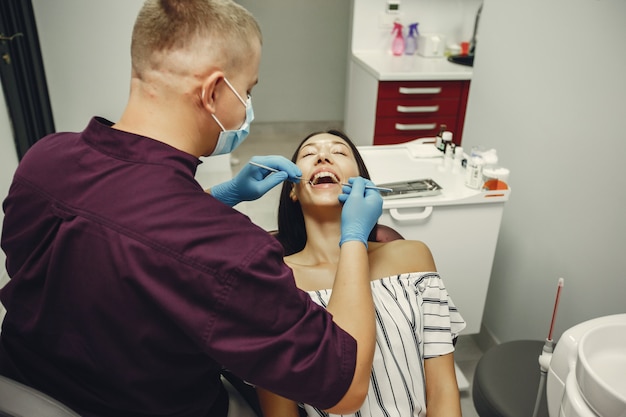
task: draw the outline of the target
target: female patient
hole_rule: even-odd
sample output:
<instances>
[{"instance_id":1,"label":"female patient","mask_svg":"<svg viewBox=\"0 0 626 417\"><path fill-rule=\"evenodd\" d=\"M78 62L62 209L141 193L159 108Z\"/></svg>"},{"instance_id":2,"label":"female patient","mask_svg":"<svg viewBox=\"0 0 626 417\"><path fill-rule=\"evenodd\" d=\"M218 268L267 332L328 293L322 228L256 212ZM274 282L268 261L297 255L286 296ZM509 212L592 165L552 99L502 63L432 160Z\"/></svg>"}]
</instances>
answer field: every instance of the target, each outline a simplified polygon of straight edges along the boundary
<instances>
[{"instance_id":1,"label":"female patient","mask_svg":"<svg viewBox=\"0 0 626 417\"><path fill-rule=\"evenodd\" d=\"M364 417L457 416L461 415L459 394L454 369L453 342L457 335L465 326L465 322L455 308L436 269L431 253L425 243L409 240L396 240L384 243L369 241L368 248L371 285L376 311L377 342L368 395L357 415ZM308 292L315 302L324 306L328 302L339 257L339 245L341 225L341 204L338 199L343 183L356 176L369 177L366 167L354 144L342 132L332 131L312 134L303 140L292 159L300 167L306 180L298 184L284 183L281 195L278 218L279 233L277 237L285 248L285 261L293 269L297 286ZM257 387L259 398L266 417L290 417L299 415L297 404ZM308 416L328 415L305 404L303 404ZM374 241L375 229L369 239Z\"/></svg>"}]
</instances>

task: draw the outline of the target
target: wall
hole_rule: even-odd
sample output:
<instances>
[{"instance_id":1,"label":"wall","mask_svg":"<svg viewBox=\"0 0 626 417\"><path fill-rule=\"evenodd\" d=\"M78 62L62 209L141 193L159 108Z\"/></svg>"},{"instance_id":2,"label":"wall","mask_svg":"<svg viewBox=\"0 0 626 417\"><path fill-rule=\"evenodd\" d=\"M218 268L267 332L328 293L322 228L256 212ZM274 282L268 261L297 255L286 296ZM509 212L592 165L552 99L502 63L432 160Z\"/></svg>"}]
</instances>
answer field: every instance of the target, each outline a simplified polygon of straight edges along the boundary
<instances>
[{"instance_id":1,"label":"wall","mask_svg":"<svg viewBox=\"0 0 626 417\"><path fill-rule=\"evenodd\" d=\"M355 49L366 44L368 50L372 45L389 46L390 28L379 28L379 14L384 10L385 0L318 0L311 2L287 0L238 0L238 2L251 11L259 21L264 37L263 55L260 70L260 83L253 91L253 100L256 120L263 122L292 121L332 121L343 120L348 56L350 51L350 41L353 31L364 35L356 37ZM401 6L406 22L418 20L423 31L441 31L449 35L452 41L470 40L475 13L481 0L422 0L418 2L403 0ZM351 27L351 12L358 18L355 27Z\"/></svg>"},{"instance_id":2,"label":"wall","mask_svg":"<svg viewBox=\"0 0 626 417\"><path fill-rule=\"evenodd\" d=\"M626 150L624 127L624 98L626 94L626 61L622 45L626 35L626 3L622 0L486 0L481 19L481 37L478 45L464 133L464 146L483 145L497 148L502 164L511 170L512 197L505 208L484 316L484 326L500 341L528 338L543 339L547 336L559 276L565 279L555 330L555 340L567 328L594 317L625 312L626 230L624 211L626 204L622 163Z\"/></svg>"},{"instance_id":3,"label":"wall","mask_svg":"<svg viewBox=\"0 0 626 417\"><path fill-rule=\"evenodd\" d=\"M261 3L251 0L238 1L258 18L264 37L263 54L260 71L260 84L252 91L256 122L338 120L343 120L344 92L348 42L349 1L321 0L313 2L296 2L289 0L268 0ZM105 2L98 0L32 0L37 20L57 129L81 130L92 115L97 114L116 120L123 110L128 94L130 67L129 48L133 22L143 0L110 0Z\"/></svg>"},{"instance_id":4,"label":"wall","mask_svg":"<svg viewBox=\"0 0 626 417\"><path fill-rule=\"evenodd\" d=\"M348 57L350 0L326 0L304 1L282 0L238 0L238 2L252 12L259 22L264 37L263 52L259 73L259 83L253 91L253 103L255 111L255 120L262 122L297 121L332 121L343 120L346 69Z\"/></svg>"},{"instance_id":5,"label":"wall","mask_svg":"<svg viewBox=\"0 0 626 417\"><path fill-rule=\"evenodd\" d=\"M356 26L365 34L358 37L359 42L388 45L389 30L378 28L378 16L384 8L385 0L318 0L311 2L285 0L237 0L255 15L262 29L264 42L259 85L252 91L256 122L331 121L344 120L345 85L350 39L350 14L353 1L356 13L360 16ZM116 120L123 109L128 93L130 68L129 45L133 22L143 0L54 0L32 0L38 27L57 130L81 130L92 115L97 114ZM444 31L454 40L468 40L471 36L474 14L481 0L423 0L417 3L406 0L401 4L407 19L418 18L421 31Z\"/></svg>"},{"instance_id":6,"label":"wall","mask_svg":"<svg viewBox=\"0 0 626 417\"><path fill-rule=\"evenodd\" d=\"M143 0L111 0L107 1L91 0L32 0L40 41L56 129L60 131L81 131L93 115L100 115L115 121L119 118L125 106L130 86L130 42L133 23Z\"/></svg>"},{"instance_id":7,"label":"wall","mask_svg":"<svg viewBox=\"0 0 626 417\"><path fill-rule=\"evenodd\" d=\"M472 36L476 12L482 0L427 0L413 1L405 0L400 2L400 13L396 15L387 14L385 10L386 0L353 0L353 5L352 50L356 51L369 50L376 50L389 51L393 37L391 33L392 22L397 19L404 27L404 34L406 35L409 24L417 22L419 33L437 33L445 35L449 43L457 43L470 40Z\"/></svg>"}]
</instances>

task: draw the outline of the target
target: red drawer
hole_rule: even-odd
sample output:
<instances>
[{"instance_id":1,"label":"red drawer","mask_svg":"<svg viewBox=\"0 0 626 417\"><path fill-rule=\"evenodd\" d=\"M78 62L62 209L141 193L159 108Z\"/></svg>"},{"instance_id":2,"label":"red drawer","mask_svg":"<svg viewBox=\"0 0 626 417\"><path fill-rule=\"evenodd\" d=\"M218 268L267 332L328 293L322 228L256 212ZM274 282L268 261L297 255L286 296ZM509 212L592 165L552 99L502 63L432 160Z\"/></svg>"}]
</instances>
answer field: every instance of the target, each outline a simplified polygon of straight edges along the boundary
<instances>
[{"instance_id":1,"label":"red drawer","mask_svg":"<svg viewBox=\"0 0 626 417\"><path fill-rule=\"evenodd\" d=\"M378 99L393 98L454 98L458 99L461 93L463 85L466 81L385 81L379 83Z\"/></svg>"},{"instance_id":2,"label":"red drawer","mask_svg":"<svg viewBox=\"0 0 626 417\"><path fill-rule=\"evenodd\" d=\"M453 131L453 142L458 145L461 143L469 84L468 80L456 81L381 81L379 85L373 143L376 145L401 143L423 137L433 137L439 132L441 125L446 125L448 130Z\"/></svg>"},{"instance_id":3,"label":"red drawer","mask_svg":"<svg viewBox=\"0 0 626 417\"><path fill-rule=\"evenodd\" d=\"M419 99L404 98L392 99L383 99L378 101L376 113L378 117L393 117L435 115L457 115L459 108L459 97L450 99L427 99L423 98Z\"/></svg>"},{"instance_id":4,"label":"red drawer","mask_svg":"<svg viewBox=\"0 0 626 417\"><path fill-rule=\"evenodd\" d=\"M374 135L392 135L409 136L414 138L428 136L435 136L430 133L438 133L441 124L445 124L451 130L456 127L456 115L450 115L448 116L432 116L410 117L378 118L376 122Z\"/></svg>"},{"instance_id":5,"label":"red drawer","mask_svg":"<svg viewBox=\"0 0 626 417\"><path fill-rule=\"evenodd\" d=\"M432 132L429 134L427 133L421 134L418 136L406 136L406 137L395 135L389 135L375 136L374 138L373 145L387 145L398 144L408 142L418 138L435 136L437 132Z\"/></svg>"}]
</instances>

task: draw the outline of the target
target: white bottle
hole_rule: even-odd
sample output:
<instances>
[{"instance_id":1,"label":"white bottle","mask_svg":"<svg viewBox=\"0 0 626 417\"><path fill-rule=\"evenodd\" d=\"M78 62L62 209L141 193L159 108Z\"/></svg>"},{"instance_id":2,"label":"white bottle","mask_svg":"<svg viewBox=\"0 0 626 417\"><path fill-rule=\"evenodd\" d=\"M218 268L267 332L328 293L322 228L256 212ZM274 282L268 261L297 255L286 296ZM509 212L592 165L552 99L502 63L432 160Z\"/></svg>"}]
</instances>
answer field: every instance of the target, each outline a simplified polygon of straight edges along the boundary
<instances>
[{"instance_id":1,"label":"white bottle","mask_svg":"<svg viewBox=\"0 0 626 417\"><path fill-rule=\"evenodd\" d=\"M472 154L467 161L466 169L465 184L467 186L474 189L480 189L483 184L483 175L482 171L484 164L483 158L478 155Z\"/></svg>"},{"instance_id":2,"label":"white bottle","mask_svg":"<svg viewBox=\"0 0 626 417\"><path fill-rule=\"evenodd\" d=\"M445 153L446 153L448 148L452 143L453 135L451 131L444 131L442 135L443 149L441 150Z\"/></svg>"},{"instance_id":3,"label":"white bottle","mask_svg":"<svg viewBox=\"0 0 626 417\"><path fill-rule=\"evenodd\" d=\"M453 161L455 152L456 151L455 146L452 142L449 142L446 146L445 150L444 161L444 170L447 171L451 169L453 165Z\"/></svg>"},{"instance_id":4,"label":"white bottle","mask_svg":"<svg viewBox=\"0 0 626 417\"><path fill-rule=\"evenodd\" d=\"M452 132L448 131L444 131L441 135L441 146L439 149L444 152L444 156L441 161L439 169L441 171L447 171L451 166L451 156L453 155L448 153L453 151L452 144Z\"/></svg>"},{"instance_id":5,"label":"white bottle","mask_svg":"<svg viewBox=\"0 0 626 417\"><path fill-rule=\"evenodd\" d=\"M443 141L443 134L446 130L446 125L442 124L440 127L440 131L438 133L436 137L435 147L442 152L445 152L445 144Z\"/></svg>"},{"instance_id":6,"label":"white bottle","mask_svg":"<svg viewBox=\"0 0 626 417\"><path fill-rule=\"evenodd\" d=\"M454 159L452 165L452 173L457 174L461 171L462 167L463 153L463 148L457 145L454 149Z\"/></svg>"}]
</instances>

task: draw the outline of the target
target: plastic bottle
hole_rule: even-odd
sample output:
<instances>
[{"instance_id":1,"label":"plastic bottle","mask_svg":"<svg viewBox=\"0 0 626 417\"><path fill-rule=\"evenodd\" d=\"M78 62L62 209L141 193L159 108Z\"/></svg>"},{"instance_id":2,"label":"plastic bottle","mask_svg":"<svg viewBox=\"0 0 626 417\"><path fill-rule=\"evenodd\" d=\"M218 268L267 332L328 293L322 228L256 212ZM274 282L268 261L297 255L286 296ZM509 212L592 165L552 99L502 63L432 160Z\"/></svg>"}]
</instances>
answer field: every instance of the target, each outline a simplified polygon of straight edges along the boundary
<instances>
[{"instance_id":1,"label":"plastic bottle","mask_svg":"<svg viewBox=\"0 0 626 417\"><path fill-rule=\"evenodd\" d=\"M460 172L462 168L463 154L463 148L460 146L455 146L454 151L454 159L452 167L452 173L456 173L455 174Z\"/></svg>"},{"instance_id":2,"label":"plastic bottle","mask_svg":"<svg viewBox=\"0 0 626 417\"><path fill-rule=\"evenodd\" d=\"M453 135L451 131L444 131L442 134L442 148L444 149L440 149L444 152L445 155L447 153L447 149L452 145L452 141Z\"/></svg>"},{"instance_id":3,"label":"plastic bottle","mask_svg":"<svg viewBox=\"0 0 626 417\"><path fill-rule=\"evenodd\" d=\"M444 156L442 159L440 166L440 171L447 171L452 165L453 151L454 151L453 147L452 138L452 132L448 131L444 131L441 135L442 140L441 141L441 146L440 150L444 151Z\"/></svg>"},{"instance_id":4,"label":"plastic bottle","mask_svg":"<svg viewBox=\"0 0 626 417\"><path fill-rule=\"evenodd\" d=\"M398 22L394 22L394 27L391 33L396 33L392 42L392 52L394 56L399 56L403 54L405 46L405 43L402 32L404 26Z\"/></svg>"},{"instance_id":5,"label":"plastic bottle","mask_svg":"<svg viewBox=\"0 0 626 417\"><path fill-rule=\"evenodd\" d=\"M444 158L444 170L447 171L451 169L453 165L455 152L456 152L455 144L451 142L446 145L446 148Z\"/></svg>"},{"instance_id":6,"label":"plastic bottle","mask_svg":"<svg viewBox=\"0 0 626 417\"><path fill-rule=\"evenodd\" d=\"M406 38L405 43L405 55L414 55L417 50L418 22L409 25L409 32Z\"/></svg>"},{"instance_id":7,"label":"plastic bottle","mask_svg":"<svg viewBox=\"0 0 626 417\"><path fill-rule=\"evenodd\" d=\"M482 169L484 165L483 158L479 155L472 153L467 161L465 181L465 185L471 188L478 189L482 188L483 182L483 176Z\"/></svg>"},{"instance_id":8,"label":"plastic bottle","mask_svg":"<svg viewBox=\"0 0 626 417\"><path fill-rule=\"evenodd\" d=\"M445 146L443 142L443 134L446 130L447 126L445 124L441 124L443 125L440 125L440 129L436 137L435 147L441 151L444 152L445 150Z\"/></svg>"}]
</instances>

